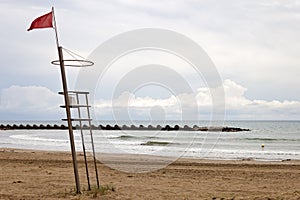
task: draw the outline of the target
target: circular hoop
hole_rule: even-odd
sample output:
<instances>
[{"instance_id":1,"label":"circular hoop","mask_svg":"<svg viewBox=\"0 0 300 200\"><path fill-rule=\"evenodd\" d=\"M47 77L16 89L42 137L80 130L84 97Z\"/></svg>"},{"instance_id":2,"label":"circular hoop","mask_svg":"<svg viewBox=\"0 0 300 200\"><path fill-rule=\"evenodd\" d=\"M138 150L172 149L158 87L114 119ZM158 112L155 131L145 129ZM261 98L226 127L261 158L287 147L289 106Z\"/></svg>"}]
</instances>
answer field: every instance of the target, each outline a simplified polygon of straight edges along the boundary
<instances>
[{"instance_id":1,"label":"circular hoop","mask_svg":"<svg viewBox=\"0 0 300 200\"><path fill-rule=\"evenodd\" d=\"M64 61L64 66L75 67L88 67L93 65L95 64L91 61L87 60L82 60L70 59L66 59L62 61ZM55 60L51 62L51 64L56 65L60 65L60 61L59 60ZM76 64L77 63L79 64Z\"/></svg>"}]
</instances>

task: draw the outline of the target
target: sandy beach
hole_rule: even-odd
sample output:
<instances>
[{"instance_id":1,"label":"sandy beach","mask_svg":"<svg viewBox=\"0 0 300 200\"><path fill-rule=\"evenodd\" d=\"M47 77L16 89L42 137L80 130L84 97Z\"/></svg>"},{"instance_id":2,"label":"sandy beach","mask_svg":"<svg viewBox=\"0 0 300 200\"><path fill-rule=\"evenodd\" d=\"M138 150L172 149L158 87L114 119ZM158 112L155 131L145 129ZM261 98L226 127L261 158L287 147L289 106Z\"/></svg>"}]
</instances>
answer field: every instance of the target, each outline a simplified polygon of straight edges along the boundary
<instances>
[{"instance_id":1,"label":"sandy beach","mask_svg":"<svg viewBox=\"0 0 300 200\"><path fill-rule=\"evenodd\" d=\"M300 199L300 161L294 161L275 162L239 161L225 161L181 159L173 163L162 169L147 173L127 173L112 169L99 162L98 165L100 184L106 187L102 192L95 190L87 191L87 185L83 157L81 153L78 154L79 171L81 182L82 194L78 195L75 194L75 185L72 164L70 152L50 152L30 150L8 149L0 149L0 199L111 199ZM112 159L117 166L117 159ZM92 185L97 184L92 178ZM89 157L89 163L92 164L92 159Z\"/></svg>"}]
</instances>

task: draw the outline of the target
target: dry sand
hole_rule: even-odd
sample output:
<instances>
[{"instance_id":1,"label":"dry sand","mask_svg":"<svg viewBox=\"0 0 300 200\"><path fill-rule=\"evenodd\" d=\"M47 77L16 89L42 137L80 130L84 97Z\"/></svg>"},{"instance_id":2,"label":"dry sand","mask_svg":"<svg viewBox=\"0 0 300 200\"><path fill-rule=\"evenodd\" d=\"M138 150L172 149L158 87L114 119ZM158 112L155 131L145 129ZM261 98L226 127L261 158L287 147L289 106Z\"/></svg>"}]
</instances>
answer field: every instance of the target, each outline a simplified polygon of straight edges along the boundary
<instances>
[{"instance_id":1,"label":"dry sand","mask_svg":"<svg viewBox=\"0 0 300 200\"><path fill-rule=\"evenodd\" d=\"M106 191L103 195L95 190L91 192L86 191L87 186L86 182L83 158L82 154L78 154L79 166L79 172L81 180L81 187L83 191L81 195L76 195L74 191L74 177L70 153L34 151L10 149L0 149L0 199L90 199L94 198L99 199L300 199L300 161L272 162L238 161L215 161L203 160L181 159L166 167L150 173L127 173L112 169L98 162L99 178L102 185L109 185L110 189ZM95 185L95 179L92 179L93 185ZM91 165L92 159L88 158ZM118 159L114 159L116 165Z\"/></svg>"}]
</instances>

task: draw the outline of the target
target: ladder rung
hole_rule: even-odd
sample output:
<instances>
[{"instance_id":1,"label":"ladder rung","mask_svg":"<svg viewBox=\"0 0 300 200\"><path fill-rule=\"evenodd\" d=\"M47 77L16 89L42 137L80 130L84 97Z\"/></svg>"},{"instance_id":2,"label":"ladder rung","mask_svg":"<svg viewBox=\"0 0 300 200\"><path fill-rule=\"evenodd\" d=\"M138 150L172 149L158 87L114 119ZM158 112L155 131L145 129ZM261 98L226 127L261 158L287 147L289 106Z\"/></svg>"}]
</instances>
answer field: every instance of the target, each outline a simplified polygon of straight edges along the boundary
<instances>
[{"instance_id":1,"label":"ladder rung","mask_svg":"<svg viewBox=\"0 0 300 200\"><path fill-rule=\"evenodd\" d=\"M72 118L71 121L92 121L92 119L82 118L83 119L76 118ZM68 119L61 119L64 121L68 121Z\"/></svg>"},{"instance_id":2,"label":"ladder rung","mask_svg":"<svg viewBox=\"0 0 300 200\"><path fill-rule=\"evenodd\" d=\"M71 105L68 107L73 108L79 108L83 107L84 109L84 107L88 108L92 106L86 105ZM64 105L59 106L62 108L63 108L67 107Z\"/></svg>"},{"instance_id":3,"label":"ladder rung","mask_svg":"<svg viewBox=\"0 0 300 200\"><path fill-rule=\"evenodd\" d=\"M66 93L71 94L73 93L74 94L89 94L89 92L81 91L69 91ZM62 95L65 93L63 92L58 92L58 94Z\"/></svg>"},{"instance_id":4,"label":"ladder rung","mask_svg":"<svg viewBox=\"0 0 300 200\"><path fill-rule=\"evenodd\" d=\"M69 93L82 94L89 94L89 92L85 91L68 91Z\"/></svg>"}]
</instances>

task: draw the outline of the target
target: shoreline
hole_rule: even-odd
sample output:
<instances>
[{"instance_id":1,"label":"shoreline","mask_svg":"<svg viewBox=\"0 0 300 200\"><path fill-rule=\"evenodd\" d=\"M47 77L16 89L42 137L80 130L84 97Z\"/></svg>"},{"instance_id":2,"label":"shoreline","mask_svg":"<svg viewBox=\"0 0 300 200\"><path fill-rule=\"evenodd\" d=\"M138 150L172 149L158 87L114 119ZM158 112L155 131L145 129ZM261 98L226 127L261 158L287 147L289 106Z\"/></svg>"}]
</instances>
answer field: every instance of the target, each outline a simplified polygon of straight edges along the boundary
<instances>
[{"instance_id":1,"label":"shoreline","mask_svg":"<svg viewBox=\"0 0 300 200\"><path fill-rule=\"evenodd\" d=\"M221 162L238 162L259 163L288 163L295 163L300 165L300 160L296 159L292 159L272 160L265 159L245 158L238 159L222 158L205 158L189 157L185 157L183 156L178 158L174 157L155 156L147 154L133 154L125 153L127 154L115 153L95 153L97 154L106 155L106 157L109 156L123 158L121 157L135 156L147 158L155 157L160 158L165 158L168 160L174 160L174 162L179 161L197 162L199 161L216 162L220 161ZM28 152L32 152L63 153L67 153L71 154L71 150L47 150L24 148L12 148L8 147L8 148L4 147L0 147L0 152L11 151ZM77 154L83 154L83 152L81 149L77 151L76 150Z\"/></svg>"},{"instance_id":2,"label":"shoreline","mask_svg":"<svg viewBox=\"0 0 300 200\"><path fill-rule=\"evenodd\" d=\"M98 160L98 165L100 184L112 187L114 191L108 190L104 195L96 194L98 199L223 199L300 199L300 185L299 181L300 171L300 161L295 160L280 162L264 162L248 160L231 160L227 161L215 160L191 159L181 158L176 161L162 168L146 173L133 173L123 172L109 167ZM78 195L74 195L74 179L71 156L70 152L63 152L0 148L0 199L91 199L94 195L87 191L84 164L82 153L78 152L77 157L82 190L84 194ZM105 154L110 161L116 164L122 163L119 156L109 154ZM146 164L153 161L149 156L141 156ZM88 162L92 170L92 159L89 157ZM94 179L91 179L92 185L96 185ZM122 157L128 159L129 155L122 155ZM136 159L135 155L130 157ZM91 170L91 178L93 174Z\"/></svg>"}]
</instances>

